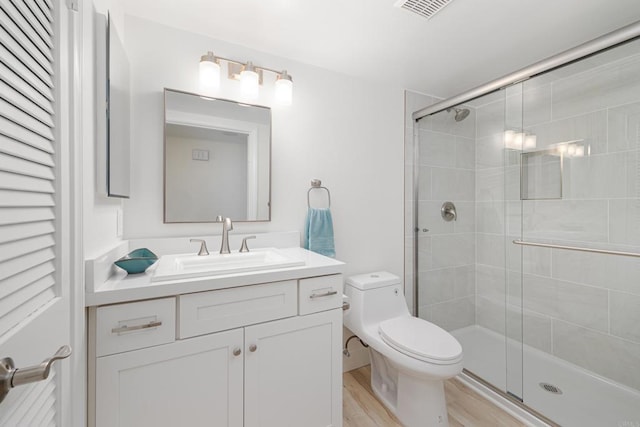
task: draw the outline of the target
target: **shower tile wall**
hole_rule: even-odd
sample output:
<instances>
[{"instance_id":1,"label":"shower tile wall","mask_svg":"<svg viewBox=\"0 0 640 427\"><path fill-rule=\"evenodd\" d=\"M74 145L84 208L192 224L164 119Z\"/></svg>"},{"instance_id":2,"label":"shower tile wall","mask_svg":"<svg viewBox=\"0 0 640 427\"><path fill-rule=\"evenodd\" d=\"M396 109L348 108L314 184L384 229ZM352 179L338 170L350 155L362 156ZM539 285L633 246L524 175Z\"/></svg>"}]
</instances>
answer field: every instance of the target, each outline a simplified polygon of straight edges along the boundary
<instances>
[{"instance_id":1,"label":"shower tile wall","mask_svg":"<svg viewBox=\"0 0 640 427\"><path fill-rule=\"evenodd\" d=\"M475 225L476 221L475 198L475 114L473 110L466 119L460 122L454 121L454 114L444 112L420 122L418 130L419 152L419 197L418 201L419 221L419 259L418 264L420 283L418 289L419 315L448 330L452 330L475 324ZM410 119L411 112L433 103L438 100L408 91L406 101L408 118L406 135L413 136L413 124ZM406 251L412 251L413 233L413 219L411 209L413 197L412 187L407 192ZM446 222L441 218L440 209L445 200L455 202L458 215L457 221ZM413 163L409 160L406 164L406 181L411 184ZM411 252L407 253L407 280L412 280ZM408 150L412 150L412 141L407 141ZM412 152L407 154L406 159L413 159Z\"/></svg>"},{"instance_id":2,"label":"shower tile wall","mask_svg":"<svg viewBox=\"0 0 640 427\"><path fill-rule=\"evenodd\" d=\"M588 63L579 63L502 92L503 97L477 107L476 197L477 203L477 256L476 271L478 324L517 339L522 335L525 343L628 386L640 389L640 285L640 259L539 248L524 248L522 254L522 276L520 272L521 249L510 242L522 235L525 240L539 239L579 246L640 251L640 54L593 68L602 58L591 58ZM523 129L537 136L537 151L562 142L575 141L586 146L584 157L565 156L561 200L526 200L520 203L518 153L503 148L502 138L504 123L507 129ZM520 313L524 312L524 324L520 323ZM542 185L539 176L533 185ZM505 303L508 309L505 327ZM507 163L503 173L503 157Z\"/></svg>"}]
</instances>

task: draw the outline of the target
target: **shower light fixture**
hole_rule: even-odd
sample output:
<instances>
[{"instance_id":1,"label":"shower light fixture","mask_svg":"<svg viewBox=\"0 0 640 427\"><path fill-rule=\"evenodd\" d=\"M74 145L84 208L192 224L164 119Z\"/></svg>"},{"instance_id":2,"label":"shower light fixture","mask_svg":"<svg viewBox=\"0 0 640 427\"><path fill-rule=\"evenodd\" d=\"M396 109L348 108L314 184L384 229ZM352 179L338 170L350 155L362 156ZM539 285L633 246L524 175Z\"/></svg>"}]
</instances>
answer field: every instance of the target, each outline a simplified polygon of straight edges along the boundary
<instances>
[{"instance_id":1,"label":"shower light fixture","mask_svg":"<svg viewBox=\"0 0 640 427\"><path fill-rule=\"evenodd\" d=\"M518 150L531 150L536 148L537 142L537 136L534 134L530 134L522 132L517 132L513 130L507 130L504 132L504 136L503 140L505 148L509 149Z\"/></svg>"},{"instance_id":2,"label":"shower light fixture","mask_svg":"<svg viewBox=\"0 0 640 427\"><path fill-rule=\"evenodd\" d=\"M257 98L259 94L259 87L263 82L263 72L266 71L276 75L276 80L274 86L275 102L279 105L283 105L287 106L292 104L293 86L292 77L288 74L286 70L279 71L261 66L256 66L250 61L244 63L230 59L216 56L211 52L207 52L207 54L202 56L200 62L200 89L207 95L211 95L219 89L221 76L220 67L221 61L227 62L228 78L235 79L240 81L240 93L241 97L248 100L252 100Z\"/></svg>"},{"instance_id":3,"label":"shower light fixture","mask_svg":"<svg viewBox=\"0 0 640 427\"><path fill-rule=\"evenodd\" d=\"M554 144L550 146L551 154L557 156L561 156L570 158L573 157L584 157L585 155L590 156L590 146L587 144L585 153L585 147L584 140L580 139L581 140L576 140L558 143Z\"/></svg>"}]
</instances>

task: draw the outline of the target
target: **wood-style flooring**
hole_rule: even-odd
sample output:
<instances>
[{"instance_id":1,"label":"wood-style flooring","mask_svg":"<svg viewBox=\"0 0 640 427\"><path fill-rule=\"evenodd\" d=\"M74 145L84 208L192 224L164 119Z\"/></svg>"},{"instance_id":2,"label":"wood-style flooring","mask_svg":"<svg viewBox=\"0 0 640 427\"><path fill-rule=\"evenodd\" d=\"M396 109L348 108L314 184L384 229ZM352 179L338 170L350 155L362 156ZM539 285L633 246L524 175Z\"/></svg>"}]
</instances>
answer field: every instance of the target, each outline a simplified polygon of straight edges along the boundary
<instances>
[{"instance_id":1,"label":"wood-style flooring","mask_svg":"<svg viewBox=\"0 0 640 427\"><path fill-rule=\"evenodd\" d=\"M370 387L370 366L366 366L343 374L343 427L402 427L398 420L378 401ZM525 425L475 392L455 378L445 382L445 389L450 427L521 427Z\"/></svg>"}]
</instances>

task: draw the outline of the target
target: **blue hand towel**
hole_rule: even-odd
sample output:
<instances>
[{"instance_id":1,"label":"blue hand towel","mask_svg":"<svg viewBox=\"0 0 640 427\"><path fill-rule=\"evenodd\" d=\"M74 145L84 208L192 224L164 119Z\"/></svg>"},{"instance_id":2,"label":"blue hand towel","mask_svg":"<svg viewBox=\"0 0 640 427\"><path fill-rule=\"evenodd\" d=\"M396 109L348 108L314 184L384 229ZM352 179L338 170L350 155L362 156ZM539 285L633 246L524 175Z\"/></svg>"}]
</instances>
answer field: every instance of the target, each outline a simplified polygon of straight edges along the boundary
<instances>
[{"instance_id":1,"label":"blue hand towel","mask_svg":"<svg viewBox=\"0 0 640 427\"><path fill-rule=\"evenodd\" d=\"M335 257L334 235L331 211L327 208L313 208L309 207L307 215L304 233L304 248L329 257Z\"/></svg>"}]
</instances>

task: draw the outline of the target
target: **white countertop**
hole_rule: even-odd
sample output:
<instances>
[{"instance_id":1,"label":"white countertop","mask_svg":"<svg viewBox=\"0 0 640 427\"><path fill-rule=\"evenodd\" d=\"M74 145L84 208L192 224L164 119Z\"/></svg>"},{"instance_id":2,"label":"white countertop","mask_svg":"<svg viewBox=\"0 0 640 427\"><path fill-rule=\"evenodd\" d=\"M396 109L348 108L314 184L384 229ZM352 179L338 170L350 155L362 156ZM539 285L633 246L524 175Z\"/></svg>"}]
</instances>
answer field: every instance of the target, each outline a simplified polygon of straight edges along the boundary
<instances>
[{"instance_id":1,"label":"white countertop","mask_svg":"<svg viewBox=\"0 0 640 427\"><path fill-rule=\"evenodd\" d=\"M150 267L145 273L128 275L124 271L120 271L92 289L86 292L85 301L85 306L94 306L170 296L212 290L309 277L343 273L345 264L341 262L298 247L279 249L285 254L304 261L306 265L285 268L202 277L169 281L152 282L151 277L157 263Z\"/></svg>"}]
</instances>

